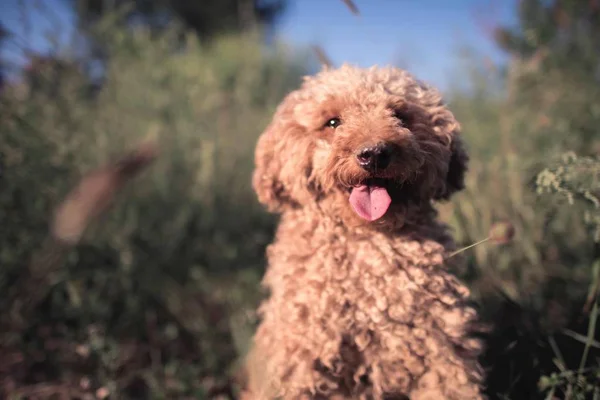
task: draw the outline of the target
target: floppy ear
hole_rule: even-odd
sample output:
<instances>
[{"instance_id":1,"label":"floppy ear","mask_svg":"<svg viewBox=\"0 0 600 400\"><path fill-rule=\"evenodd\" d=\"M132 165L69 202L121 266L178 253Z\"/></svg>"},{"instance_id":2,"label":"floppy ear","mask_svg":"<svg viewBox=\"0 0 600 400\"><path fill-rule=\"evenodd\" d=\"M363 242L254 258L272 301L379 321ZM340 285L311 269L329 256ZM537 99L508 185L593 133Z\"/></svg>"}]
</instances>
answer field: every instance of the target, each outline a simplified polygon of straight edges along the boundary
<instances>
[{"instance_id":1,"label":"floppy ear","mask_svg":"<svg viewBox=\"0 0 600 400\"><path fill-rule=\"evenodd\" d=\"M417 107L409 113L423 121L430 129L427 129L427 135L435 134L435 141L430 137L426 139L425 152L430 159L429 164L430 168L429 181L426 188L427 194L432 200L448 200L452 195L465 188L464 179L468 166L469 158L460 134L461 129L460 124L445 102L440 92L434 88L421 82L419 82L409 94L409 103L414 103Z\"/></svg>"},{"instance_id":2,"label":"floppy ear","mask_svg":"<svg viewBox=\"0 0 600 400\"><path fill-rule=\"evenodd\" d=\"M446 190L444 194L444 198L447 199L454 193L464 189L465 185L465 175L468 169L469 157L467 153L462 139L456 131L453 135L450 147L451 153L446 180Z\"/></svg>"},{"instance_id":3,"label":"floppy ear","mask_svg":"<svg viewBox=\"0 0 600 400\"><path fill-rule=\"evenodd\" d=\"M439 200L447 200L455 193L465 188L465 184L464 181L466 172L468 168L469 157L466 151L463 141L458 132L458 128L449 135L450 143L450 155L445 180L440 190L434 199Z\"/></svg>"},{"instance_id":4,"label":"floppy ear","mask_svg":"<svg viewBox=\"0 0 600 400\"><path fill-rule=\"evenodd\" d=\"M311 194L309 188L312 169L311 155L313 150L313 145L305 128L295 122L293 114L293 102L292 97L288 96L279 107L272 121L261 135L257 143L255 154L255 169L252 180L253 186L260 202L273 212L281 212L289 208L295 208L307 201Z\"/></svg>"},{"instance_id":5,"label":"floppy ear","mask_svg":"<svg viewBox=\"0 0 600 400\"><path fill-rule=\"evenodd\" d=\"M460 123L456 119L454 115L442 101L441 96L437 95L433 106L429 109L433 111L431 119L435 131L446 147L445 151L449 151L447 164L442 166L439 171L443 174L440 178L440 183L437 192L433 198L435 200L448 200L455 193L465 188L464 178L468 167L469 157L460 133L461 129Z\"/></svg>"}]
</instances>

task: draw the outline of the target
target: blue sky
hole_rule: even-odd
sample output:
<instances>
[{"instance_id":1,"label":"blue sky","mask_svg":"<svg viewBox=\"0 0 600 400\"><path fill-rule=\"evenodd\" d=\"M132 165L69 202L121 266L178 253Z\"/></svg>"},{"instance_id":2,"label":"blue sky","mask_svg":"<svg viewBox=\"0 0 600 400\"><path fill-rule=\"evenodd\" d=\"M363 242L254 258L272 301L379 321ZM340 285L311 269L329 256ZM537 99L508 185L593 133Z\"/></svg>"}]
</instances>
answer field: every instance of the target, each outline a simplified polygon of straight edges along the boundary
<instances>
[{"instance_id":1,"label":"blue sky","mask_svg":"<svg viewBox=\"0 0 600 400\"><path fill-rule=\"evenodd\" d=\"M490 36L491 28L498 25L514 25L516 21L516 0L355 0L361 14L357 17L350 13L341 0L298 0L291 7L281 26L280 34L295 43L304 44L319 43L335 65L345 61L364 66L376 64L395 64L408 69L420 78L446 89L451 82L452 71L458 66L457 56L461 48L466 47L498 63L504 62L506 57L493 43Z\"/></svg>"},{"instance_id":2,"label":"blue sky","mask_svg":"<svg viewBox=\"0 0 600 400\"><path fill-rule=\"evenodd\" d=\"M503 62L505 57L490 40L490 28L496 25L515 24L515 0L354 0L362 14L357 17L350 13L341 0L295 0L290 6L279 27L278 34L283 39L297 45L320 44L336 65L345 61L364 66L376 64L395 64L409 69L419 77L444 89L452 83L452 73L457 67L457 55L461 47L467 47L497 62ZM0 0L0 21L16 34L20 44L11 44L5 52L11 61L19 63L22 59L20 54L22 46L44 51L51 47L45 36L58 36L60 42L69 37L73 20L64 0ZM28 9L33 11L27 19L23 18L23 8L19 3L24 3ZM46 10L34 11L34 3L46 5ZM22 22L29 19L29 27Z\"/></svg>"}]
</instances>

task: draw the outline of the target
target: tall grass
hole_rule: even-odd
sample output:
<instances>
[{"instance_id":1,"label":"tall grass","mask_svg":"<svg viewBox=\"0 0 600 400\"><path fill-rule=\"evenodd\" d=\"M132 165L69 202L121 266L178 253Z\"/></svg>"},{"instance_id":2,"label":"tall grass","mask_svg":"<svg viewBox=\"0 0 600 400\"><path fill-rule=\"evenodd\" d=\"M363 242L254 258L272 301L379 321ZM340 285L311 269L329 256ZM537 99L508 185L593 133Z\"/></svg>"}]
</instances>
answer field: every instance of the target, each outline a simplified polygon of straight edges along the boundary
<instances>
[{"instance_id":1,"label":"tall grass","mask_svg":"<svg viewBox=\"0 0 600 400\"><path fill-rule=\"evenodd\" d=\"M272 234L274 220L260 209L250 186L254 143L281 98L311 66L311 58L281 46L266 52L258 36L224 36L206 45L189 36L183 48L175 30L157 39L141 29L132 33L108 29L98 33L110 51L100 91L94 89L69 59L39 63L26 82L8 87L1 98L0 143L3 164L2 187L0 194L0 293L12 285L12 275L24 267L44 236L51 209L84 172L122 154L145 139L159 142L160 156L156 164L130 188L103 223L96 226L73 253L32 325L17 347L3 350L0 368L5 395L16 385L24 396L38 389L32 383L43 382L49 387L66 385L85 391L106 390L130 398L151 397L179 398L229 390L228 379L252 332L252 311L260 294L257 289L264 265L264 249ZM21 359L15 364L8 363L10 357Z\"/></svg>"},{"instance_id":2,"label":"tall grass","mask_svg":"<svg viewBox=\"0 0 600 400\"><path fill-rule=\"evenodd\" d=\"M534 398L538 392L536 385L546 374L563 373L572 369L577 370L586 345L568 335L576 329L584 339L597 314L582 309L596 278L595 265L600 256L589 214L595 212L580 201L569 205L547 191L537 190L540 171L560 161L564 152L572 150L582 155L598 154L597 128L600 118L595 100L600 92L583 77L554 68L543 68L535 58L530 60L513 59L505 72L482 68L473 73L474 90L468 93L456 92L450 97L453 109L463 124L464 134L472 156L470 172L467 177L467 189L455 197L445 214L452 224L459 241L468 244L485 237L495 221L510 221L517 233L511 244L502 246L478 246L468 253L468 269L462 274L471 284L474 296L480 300L483 314L497 326L491 339L487 362L491 369L491 391L502 391L506 398ZM595 358L585 357L584 365L597 372L599 364ZM589 178L582 186L592 190L593 178ZM570 392L561 394L567 398L581 398ZM600 332L591 328L591 338L596 337ZM497 81L504 83L498 92ZM485 64L471 61L471 66ZM550 388L546 381L542 388Z\"/></svg>"}]
</instances>

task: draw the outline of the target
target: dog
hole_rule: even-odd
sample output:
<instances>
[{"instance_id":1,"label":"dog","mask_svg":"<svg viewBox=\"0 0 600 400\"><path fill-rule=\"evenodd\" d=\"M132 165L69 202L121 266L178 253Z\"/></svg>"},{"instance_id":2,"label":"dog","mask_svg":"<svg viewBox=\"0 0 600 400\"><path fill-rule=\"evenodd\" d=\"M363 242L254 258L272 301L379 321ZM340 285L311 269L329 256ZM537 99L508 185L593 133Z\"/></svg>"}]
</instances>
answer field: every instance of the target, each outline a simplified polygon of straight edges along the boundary
<instances>
[{"instance_id":1,"label":"dog","mask_svg":"<svg viewBox=\"0 0 600 400\"><path fill-rule=\"evenodd\" d=\"M469 158L460 135L460 125L437 91L401 69L390 67L360 68L346 64L338 68L325 68L314 76L306 77L300 88L287 95L256 145L253 185L259 201L270 211L281 215L274 241L267 248L268 267L262 283L271 293L259 308L260 320L247 361L248 385L243 397L250 399L370 399L455 400L483 399L484 374L478 360L484 344L473 332L479 317L469 302L469 291L450 271L455 259L447 256L456 247L447 226L437 220L434 202L447 200L463 187Z\"/></svg>"}]
</instances>

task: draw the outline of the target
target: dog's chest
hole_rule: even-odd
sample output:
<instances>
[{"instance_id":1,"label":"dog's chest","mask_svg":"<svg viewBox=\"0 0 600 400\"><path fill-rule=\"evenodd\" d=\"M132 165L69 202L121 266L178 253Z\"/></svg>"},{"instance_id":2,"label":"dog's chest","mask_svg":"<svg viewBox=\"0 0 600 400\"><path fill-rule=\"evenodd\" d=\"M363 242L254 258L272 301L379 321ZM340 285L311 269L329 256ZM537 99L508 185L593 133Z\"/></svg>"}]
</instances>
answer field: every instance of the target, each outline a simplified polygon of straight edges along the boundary
<instances>
[{"instance_id":1,"label":"dog's chest","mask_svg":"<svg viewBox=\"0 0 600 400\"><path fill-rule=\"evenodd\" d=\"M299 310L300 322L328 326L335 330L355 328L367 329L384 324L411 320L418 305L423 296L418 294L426 287L441 283L434 273L426 270L442 263L441 246L435 244L426 246L415 241L397 242L371 237L362 240L331 235L297 238L293 247L288 243L275 243L269 250L270 263L265 280L277 302L289 304L291 309Z\"/></svg>"}]
</instances>

